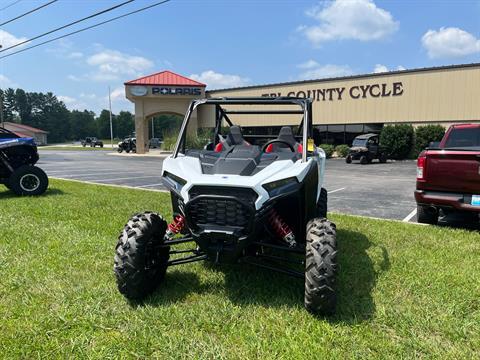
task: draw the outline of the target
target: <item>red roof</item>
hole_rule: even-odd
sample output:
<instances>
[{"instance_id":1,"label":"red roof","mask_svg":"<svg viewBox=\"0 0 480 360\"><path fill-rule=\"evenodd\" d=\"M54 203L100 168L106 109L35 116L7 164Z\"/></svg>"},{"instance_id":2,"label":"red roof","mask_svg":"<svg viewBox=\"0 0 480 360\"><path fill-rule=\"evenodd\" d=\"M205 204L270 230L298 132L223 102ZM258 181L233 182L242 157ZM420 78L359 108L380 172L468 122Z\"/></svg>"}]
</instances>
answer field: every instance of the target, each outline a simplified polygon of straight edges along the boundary
<instances>
[{"instance_id":1,"label":"red roof","mask_svg":"<svg viewBox=\"0 0 480 360\"><path fill-rule=\"evenodd\" d=\"M32 127L27 125L15 123L9 122L5 122L5 125L9 125L11 127L16 127L20 129L21 129L38 133L43 133L47 134L48 132L43 130ZM14 130L13 132L15 132Z\"/></svg>"},{"instance_id":2,"label":"red roof","mask_svg":"<svg viewBox=\"0 0 480 360\"><path fill-rule=\"evenodd\" d=\"M148 85L163 86L161 85L170 86L195 86L204 87L207 85L169 71L163 71L158 73L157 73L139 78L139 79L129 81L124 83L124 85Z\"/></svg>"},{"instance_id":3,"label":"red roof","mask_svg":"<svg viewBox=\"0 0 480 360\"><path fill-rule=\"evenodd\" d=\"M30 135L22 133L17 131L13 131L13 133L22 138L26 138L31 137Z\"/></svg>"}]
</instances>

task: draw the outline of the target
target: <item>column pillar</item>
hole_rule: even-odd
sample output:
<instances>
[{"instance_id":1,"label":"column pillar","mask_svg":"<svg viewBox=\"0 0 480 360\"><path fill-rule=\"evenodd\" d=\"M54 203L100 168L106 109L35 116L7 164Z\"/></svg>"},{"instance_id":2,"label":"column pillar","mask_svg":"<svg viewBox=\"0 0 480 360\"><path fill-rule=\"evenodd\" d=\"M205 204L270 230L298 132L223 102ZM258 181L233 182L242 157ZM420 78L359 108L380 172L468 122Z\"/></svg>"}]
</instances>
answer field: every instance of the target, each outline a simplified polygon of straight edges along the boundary
<instances>
[{"instance_id":1,"label":"column pillar","mask_svg":"<svg viewBox=\"0 0 480 360\"><path fill-rule=\"evenodd\" d=\"M144 115L144 106L143 101L135 101L135 121L136 143L136 148L137 154L143 154L148 152L148 148L147 144L148 140L148 130L147 121Z\"/></svg>"}]
</instances>

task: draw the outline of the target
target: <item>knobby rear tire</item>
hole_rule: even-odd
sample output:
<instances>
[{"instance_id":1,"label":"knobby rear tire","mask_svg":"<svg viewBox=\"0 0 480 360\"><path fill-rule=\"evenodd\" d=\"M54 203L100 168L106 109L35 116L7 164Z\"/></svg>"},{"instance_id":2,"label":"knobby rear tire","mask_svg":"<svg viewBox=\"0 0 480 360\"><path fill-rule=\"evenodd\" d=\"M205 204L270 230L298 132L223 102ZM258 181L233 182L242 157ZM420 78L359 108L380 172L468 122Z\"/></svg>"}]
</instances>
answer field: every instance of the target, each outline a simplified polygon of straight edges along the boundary
<instances>
[{"instance_id":1,"label":"knobby rear tire","mask_svg":"<svg viewBox=\"0 0 480 360\"><path fill-rule=\"evenodd\" d=\"M308 222L307 226L306 245L305 295L304 299L304 303L307 310L315 314L328 315L334 312L336 303L335 280L337 267L336 258L337 251L336 244L336 228L335 224L324 218L315 218Z\"/></svg>"}]
</instances>

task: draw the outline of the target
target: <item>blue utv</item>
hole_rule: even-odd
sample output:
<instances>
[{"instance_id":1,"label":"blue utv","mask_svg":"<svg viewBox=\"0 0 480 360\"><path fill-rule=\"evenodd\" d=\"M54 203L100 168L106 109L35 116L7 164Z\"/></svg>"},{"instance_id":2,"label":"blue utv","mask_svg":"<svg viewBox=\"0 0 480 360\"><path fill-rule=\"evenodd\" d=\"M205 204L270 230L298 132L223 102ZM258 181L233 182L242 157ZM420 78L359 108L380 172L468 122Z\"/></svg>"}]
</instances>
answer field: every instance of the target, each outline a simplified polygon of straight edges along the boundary
<instances>
[{"instance_id":1,"label":"blue utv","mask_svg":"<svg viewBox=\"0 0 480 360\"><path fill-rule=\"evenodd\" d=\"M3 128L0 128L0 184L4 184L8 188L18 195L39 195L44 193L48 187L48 178L45 172L35 165L39 159L37 147L33 138L23 138Z\"/></svg>"}]
</instances>

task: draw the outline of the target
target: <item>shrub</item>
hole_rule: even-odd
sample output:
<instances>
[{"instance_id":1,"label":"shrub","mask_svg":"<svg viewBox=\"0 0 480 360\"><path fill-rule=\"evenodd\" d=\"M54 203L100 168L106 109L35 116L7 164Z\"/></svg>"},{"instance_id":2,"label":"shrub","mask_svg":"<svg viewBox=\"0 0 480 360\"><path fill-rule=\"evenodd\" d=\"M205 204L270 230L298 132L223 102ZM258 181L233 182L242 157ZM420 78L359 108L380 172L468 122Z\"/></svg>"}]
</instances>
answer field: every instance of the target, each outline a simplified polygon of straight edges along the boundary
<instances>
[{"instance_id":1,"label":"shrub","mask_svg":"<svg viewBox=\"0 0 480 360\"><path fill-rule=\"evenodd\" d=\"M326 155L326 158L331 158L333 154L334 150L334 146L329 144L320 144L318 147L323 149Z\"/></svg>"},{"instance_id":2,"label":"shrub","mask_svg":"<svg viewBox=\"0 0 480 360\"><path fill-rule=\"evenodd\" d=\"M412 151L414 143L414 130L412 125L404 124L398 125L388 125L383 127L380 137L380 144L383 151L387 154L388 158L395 159L399 159L399 160L408 158Z\"/></svg>"},{"instance_id":3,"label":"shrub","mask_svg":"<svg viewBox=\"0 0 480 360\"><path fill-rule=\"evenodd\" d=\"M176 131L168 131L170 132L165 132L163 135L163 139L162 150L171 151L174 149L177 140L178 134L178 132Z\"/></svg>"},{"instance_id":4,"label":"shrub","mask_svg":"<svg viewBox=\"0 0 480 360\"><path fill-rule=\"evenodd\" d=\"M349 146L344 144L343 144L335 147L335 151L338 157L342 157L343 158L347 156L349 152Z\"/></svg>"},{"instance_id":5,"label":"shrub","mask_svg":"<svg viewBox=\"0 0 480 360\"><path fill-rule=\"evenodd\" d=\"M415 129L415 147L414 151L415 151L414 155L416 156L428 146L432 142L436 142L440 141L443 137L445 133L445 128L440 125L427 125L423 126L420 126Z\"/></svg>"}]
</instances>

